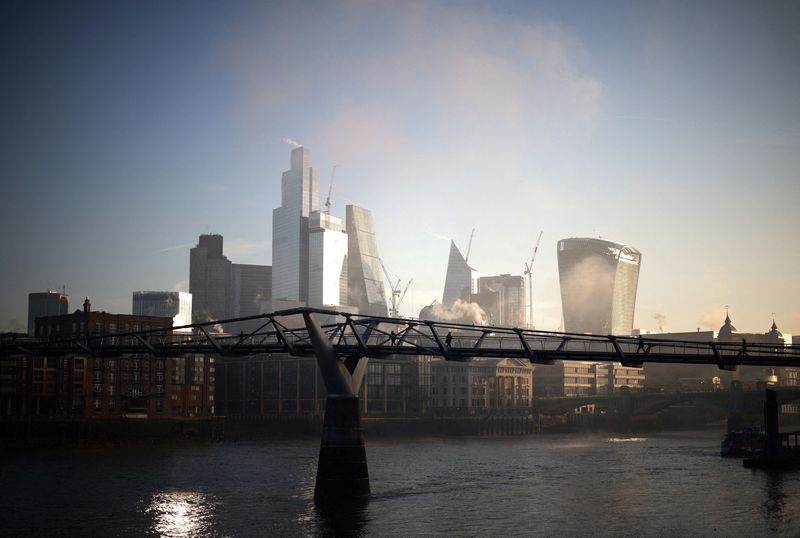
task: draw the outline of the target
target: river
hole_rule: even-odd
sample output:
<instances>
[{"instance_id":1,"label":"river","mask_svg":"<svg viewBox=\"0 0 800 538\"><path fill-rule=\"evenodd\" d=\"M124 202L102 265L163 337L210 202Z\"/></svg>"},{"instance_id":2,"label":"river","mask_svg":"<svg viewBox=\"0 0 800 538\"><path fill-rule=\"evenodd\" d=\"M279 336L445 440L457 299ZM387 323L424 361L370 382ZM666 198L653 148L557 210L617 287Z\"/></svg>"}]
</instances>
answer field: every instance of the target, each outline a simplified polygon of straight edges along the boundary
<instances>
[{"instance_id":1,"label":"river","mask_svg":"<svg viewBox=\"0 0 800 538\"><path fill-rule=\"evenodd\" d=\"M770 474L743 468L741 460L719 458L720 433L693 432L635 437L615 437L607 435L550 435L497 439L471 438L367 439L367 450L373 496L364 506L326 513L315 510L312 499L319 441L309 439L245 443L224 442L198 446L74 448L2 453L0 534L11 536L312 536L337 534L380 536L438 535L645 536L800 536L800 473Z\"/></svg>"}]
</instances>

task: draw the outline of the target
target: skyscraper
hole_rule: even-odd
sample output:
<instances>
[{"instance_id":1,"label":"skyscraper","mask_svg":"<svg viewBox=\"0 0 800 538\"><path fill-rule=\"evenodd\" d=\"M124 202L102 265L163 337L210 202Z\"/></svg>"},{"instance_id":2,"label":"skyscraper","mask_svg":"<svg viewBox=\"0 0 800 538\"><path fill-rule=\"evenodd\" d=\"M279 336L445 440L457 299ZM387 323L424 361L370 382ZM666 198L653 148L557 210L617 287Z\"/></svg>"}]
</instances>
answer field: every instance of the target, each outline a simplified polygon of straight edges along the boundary
<instances>
[{"instance_id":1,"label":"skyscraper","mask_svg":"<svg viewBox=\"0 0 800 538\"><path fill-rule=\"evenodd\" d=\"M591 238L572 238L558 241L558 261L564 323L566 332L575 332L599 334L630 335L632 331L641 255L637 249L617 242Z\"/></svg>"},{"instance_id":2,"label":"skyscraper","mask_svg":"<svg viewBox=\"0 0 800 538\"><path fill-rule=\"evenodd\" d=\"M309 228L308 245L308 293L307 304L311 307L339 307L347 304L347 286L348 282L347 269L348 237L342 230L342 220L325 212L315 211L310 214L308 224Z\"/></svg>"},{"instance_id":3,"label":"skyscraper","mask_svg":"<svg viewBox=\"0 0 800 538\"><path fill-rule=\"evenodd\" d=\"M272 281L272 295L274 301L308 302L309 230L308 219L311 213L319 209L318 175L316 170L310 168L309 153L305 147L297 147L291 151L290 169L283 173L281 187L281 207L273 209L273 230L272 253L273 266Z\"/></svg>"},{"instance_id":4,"label":"skyscraper","mask_svg":"<svg viewBox=\"0 0 800 538\"><path fill-rule=\"evenodd\" d=\"M357 308L359 313L369 315L386 316L388 312L380 258L377 246L372 215L369 210L353 205L346 205L346 229L348 236L348 270L347 274L348 290L348 304Z\"/></svg>"},{"instance_id":5,"label":"skyscraper","mask_svg":"<svg viewBox=\"0 0 800 538\"><path fill-rule=\"evenodd\" d=\"M272 298L271 292L272 266L266 265L238 264L233 263L231 267L231 308L230 317L234 318L252 316L267 312L269 302Z\"/></svg>"},{"instance_id":6,"label":"skyscraper","mask_svg":"<svg viewBox=\"0 0 800 538\"><path fill-rule=\"evenodd\" d=\"M192 298L192 322L197 323L256 315L265 312L271 299L272 275L272 267L267 265L234 264L223 255L223 237L217 234L200 236L197 246L190 250L190 281L189 285Z\"/></svg>"},{"instance_id":7,"label":"skyscraper","mask_svg":"<svg viewBox=\"0 0 800 538\"><path fill-rule=\"evenodd\" d=\"M479 297L495 295L495 299L489 306L481 300L477 301L489 317L491 323L504 326L521 327L526 327L525 290L525 284L524 277L519 275L502 274L502 275L482 277L478 278L478 294L473 300ZM491 294L486 292L496 292Z\"/></svg>"},{"instance_id":8,"label":"skyscraper","mask_svg":"<svg viewBox=\"0 0 800 538\"><path fill-rule=\"evenodd\" d=\"M132 315L145 316L170 317L173 319L173 326L182 326L192 323L192 294L184 292L156 291L134 291L132 297Z\"/></svg>"},{"instance_id":9,"label":"skyscraper","mask_svg":"<svg viewBox=\"0 0 800 538\"><path fill-rule=\"evenodd\" d=\"M470 267L453 241L451 241L449 257L442 303L446 308L450 307L458 300L469 302L472 294L477 292L477 282L480 275L475 269Z\"/></svg>"},{"instance_id":10,"label":"skyscraper","mask_svg":"<svg viewBox=\"0 0 800 538\"><path fill-rule=\"evenodd\" d=\"M190 275L189 290L192 295L192 323L198 323L214 320L220 320L228 318L230 314L231 263L223 254L223 236L216 234L205 234L199 236L198 245L190 250Z\"/></svg>"},{"instance_id":11,"label":"skyscraper","mask_svg":"<svg viewBox=\"0 0 800 538\"><path fill-rule=\"evenodd\" d=\"M40 317L60 315L64 315L68 313L69 305L69 296L63 293L48 290L47 292L29 293L29 299L27 333L30 337L34 335L35 327L35 319Z\"/></svg>"}]
</instances>

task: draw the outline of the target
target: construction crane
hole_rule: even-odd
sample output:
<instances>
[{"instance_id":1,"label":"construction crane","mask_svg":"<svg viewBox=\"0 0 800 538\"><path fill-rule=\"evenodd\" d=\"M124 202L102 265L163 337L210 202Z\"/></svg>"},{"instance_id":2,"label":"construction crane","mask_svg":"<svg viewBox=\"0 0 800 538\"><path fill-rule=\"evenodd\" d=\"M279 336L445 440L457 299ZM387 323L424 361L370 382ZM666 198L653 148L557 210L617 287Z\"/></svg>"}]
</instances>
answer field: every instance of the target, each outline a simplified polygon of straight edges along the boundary
<instances>
[{"instance_id":1,"label":"construction crane","mask_svg":"<svg viewBox=\"0 0 800 538\"><path fill-rule=\"evenodd\" d=\"M333 183L336 169L338 165L333 165L330 180L329 189L325 203L325 211L328 216L330 216L331 200L331 196Z\"/></svg>"},{"instance_id":2,"label":"construction crane","mask_svg":"<svg viewBox=\"0 0 800 538\"><path fill-rule=\"evenodd\" d=\"M540 232L531 257L529 261L525 262L525 266L524 273L528 278L529 304L529 317L528 322L529 328L533 327L533 305L532 282L533 266L538 250L543 232L542 230Z\"/></svg>"},{"instance_id":3,"label":"construction crane","mask_svg":"<svg viewBox=\"0 0 800 538\"><path fill-rule=\"evenodd\" d=\"M390 286L391 292L390 298L391 300L391 307L389 311L390 317L399 317L399 308L402 301L413 280L413 278L406 283L405 287L401 291L402 284L401 280L396 274L396 281L393 280L383 262L380 258L379 258L383 271Z\"/></svg>"},{"instance_id":4,"label":"construction crane","mask_svg":"<svg viewBox=\"0 0 800 538\"><path fill-rule=\"evenodd\" d=\"M471 232L471 233L466 253L465 262L468 263L470 252L475 230L475 228L473 228Z\"/></svg>"}]
</instances>

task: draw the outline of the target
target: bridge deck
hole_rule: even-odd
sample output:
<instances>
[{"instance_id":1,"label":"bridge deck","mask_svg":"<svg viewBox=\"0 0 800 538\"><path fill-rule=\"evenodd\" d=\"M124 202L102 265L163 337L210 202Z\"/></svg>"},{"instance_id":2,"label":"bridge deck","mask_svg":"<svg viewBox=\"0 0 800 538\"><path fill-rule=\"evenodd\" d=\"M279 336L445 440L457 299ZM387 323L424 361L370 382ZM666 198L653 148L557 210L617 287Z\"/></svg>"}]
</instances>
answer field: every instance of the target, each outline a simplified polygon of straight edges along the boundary
<instances>
[{"instance_id":1,"label":"bridge deck","mask_svg":"<svg viewBox=\"0 0 800 538\"><path fill-rule=\"evenodd\" d=\"M369 316L315 309L295 309L268 314L189 325L181 328L161 329L55 340L0 336L0 356L19 355L86 355L109 356L128 354L149 354L159 356L175 356L196 353L207 353L229 356L287 353L294 355L313 355L314 349L302 319L302 313L313 312L340 357L368 357L380 359L392 356L436 356L451 360L462 361L477 357L526 359L534 363L550 363L555 360L616 361L638 367L647 362L717 364L720 368L731 369L738 365L800 366L800 347L745 342L700 342L662 339L655 337L633 337L568 333L532 330L509 327L479 326L396 318Z\"/></svg>"}]
</instances>

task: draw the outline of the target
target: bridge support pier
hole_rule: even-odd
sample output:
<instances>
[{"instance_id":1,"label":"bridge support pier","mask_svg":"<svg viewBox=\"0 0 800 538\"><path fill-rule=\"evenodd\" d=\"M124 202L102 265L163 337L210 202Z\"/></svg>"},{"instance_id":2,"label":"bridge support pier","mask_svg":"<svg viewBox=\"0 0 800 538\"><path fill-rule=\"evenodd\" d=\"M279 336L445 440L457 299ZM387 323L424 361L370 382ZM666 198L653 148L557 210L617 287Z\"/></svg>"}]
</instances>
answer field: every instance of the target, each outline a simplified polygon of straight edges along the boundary
<instances>
[{"instance_id":1,"label":"bridge support pier","mask_svg":"<svg viewBox=\"0 0 800 538\"><path fill-rule=\"evenodd\" d=\"M309 313L303 313L305 322L328 394L325 411L315 487L314 500L319 507L363 502L370 496L370 488L365 446L360 424L358 391L363 379L367 364L365 357L344 361L338 355L325 334Z\"/></svg>"},{"instance_id":2,"label":"bridge support pier","mask_svg":"<svg viewBox=\"0 0 800 538\"><path fill-rule=\"evenodd\" d=\"M317 504L331 504L362 499L370 495L370 488L365 446L360 426L359 407L359 397L337 396L327 396L316 480L314 499Z\"/></svg>"}]
</instances>

